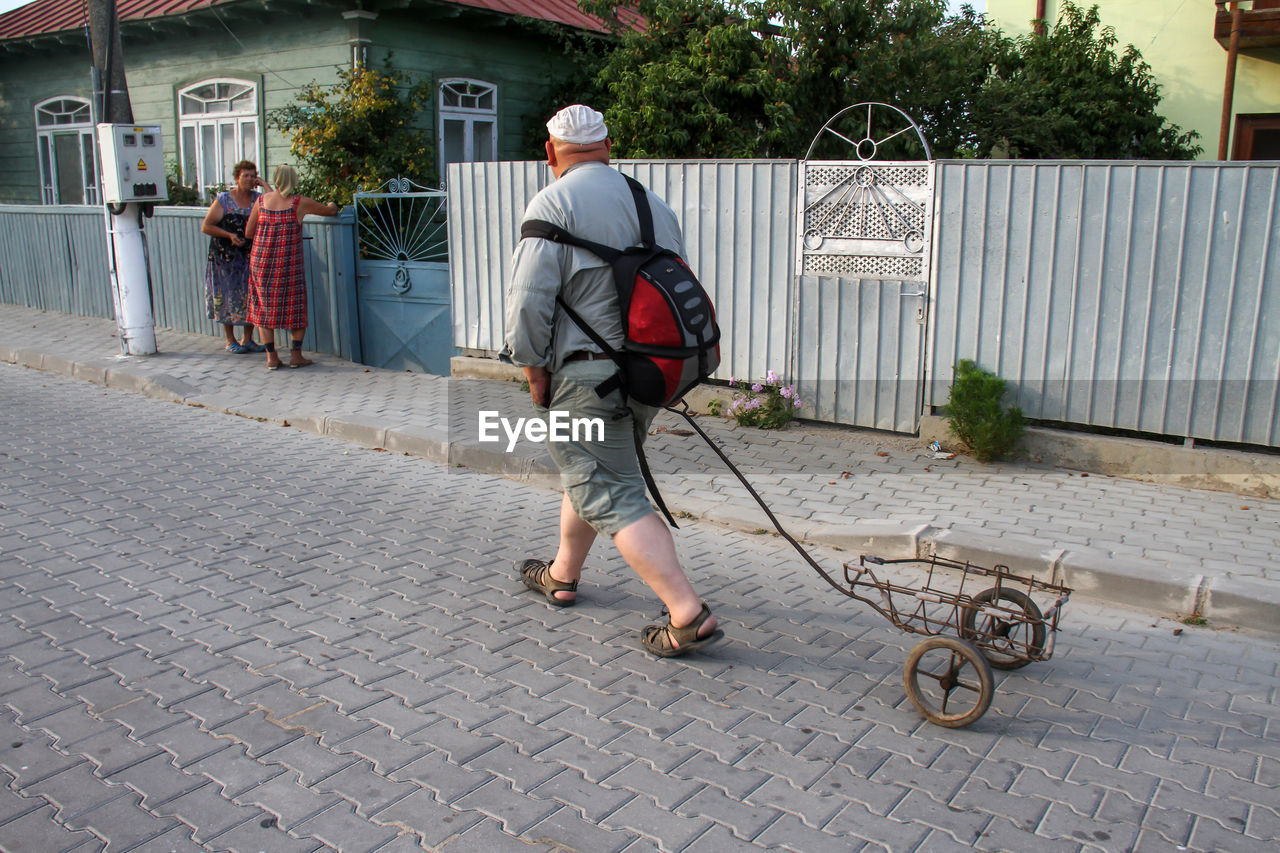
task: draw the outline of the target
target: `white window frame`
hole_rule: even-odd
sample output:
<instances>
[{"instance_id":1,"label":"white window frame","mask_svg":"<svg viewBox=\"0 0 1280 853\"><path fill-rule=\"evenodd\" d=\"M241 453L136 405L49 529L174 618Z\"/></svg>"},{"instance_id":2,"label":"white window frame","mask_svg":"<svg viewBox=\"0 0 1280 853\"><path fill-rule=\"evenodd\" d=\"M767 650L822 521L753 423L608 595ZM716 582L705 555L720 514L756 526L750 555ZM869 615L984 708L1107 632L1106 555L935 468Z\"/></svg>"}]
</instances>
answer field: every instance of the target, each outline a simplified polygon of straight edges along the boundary
<instances>
[{"instance_id":1,"label":"white window frame","mask_svg":"<svg viewBox=\"0 0 1280 853\"><path fill-rule=\"evenodd\" d=\"M207 201L212 190L229 185L231 178L229 167L240 160L248 159L260 164L263 141L260 114L260 86L257 82L229 77L215 77L201 80L180 89L177 94L179 157L184 183L197 188ZM218 95L220 86L244 88L232 95L209 98L196 93L210 86L214 87L213 95ZM229 140L231 147L230 155L222 148ZM203 109L193 109L196 103L203 105ZM211 141L215 151L207 150ZM243 101L233 106L233 101Z\"/></svg>"},{"instance_id":2,"label":"white window frame","mask_svg":"<svg viewBox=\"0 0 1280 853\"><path fill-rule=\"evenodd\" d=\"M34 109L36 132L37 154L41 184L42 204L72 203L61 198L55 138L75 134L77 145L79 170L84 204L97 204L99 196L98 183L98 165L90 100L78 96L62 95L46 99L36 104ZM75 105L75 110L68 112L67 105ZM90 167L90 174L85 173L85 165Z\"/></svg>"},{"instance_id":3,"label":"white window frame","mask_svg":"<svg viewBox=\"0 0 1280 853\"><path fill-rule=\"evenodd\" d=\"M498 85L489 82L472 78L455 77L440 80L437 92L438 140L441 184L445 180L447 165L452 162L496 161L498 134ZM445 122L461 122L463 131L462 158L446 159ZM489 138L487 150L478 151L476 128L482 124L489 124ZM455 100L460 102L447 104L445 100Z\"/></svg>"}]
</instances>

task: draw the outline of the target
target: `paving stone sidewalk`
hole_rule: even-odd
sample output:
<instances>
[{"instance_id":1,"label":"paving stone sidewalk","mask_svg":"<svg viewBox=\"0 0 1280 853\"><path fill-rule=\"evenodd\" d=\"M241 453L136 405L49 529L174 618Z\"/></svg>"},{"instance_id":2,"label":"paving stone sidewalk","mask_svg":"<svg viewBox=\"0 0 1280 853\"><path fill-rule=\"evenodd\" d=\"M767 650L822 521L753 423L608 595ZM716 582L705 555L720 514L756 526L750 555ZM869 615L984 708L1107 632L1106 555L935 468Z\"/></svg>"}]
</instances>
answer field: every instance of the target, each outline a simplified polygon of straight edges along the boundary
<instances>
[{"instance_id":1,"label":"paving stone sidewalk","mask_svg":"<svg viewBox=\"0 0 1280 853\"><path fill-rule=\"evenodd\" d=\"M794 534L812 542L890 557L937 554L987 565L998 563L1047 576L1057 572L1080 593L1173 615L1199 612L1214 624L1280 632L1280 501L1125 480L1030 463L980 464L964 456L939 461L903 438L809 424L773 432L741 429L717 418L700 419ZM227 354L216 337L158 330L159 356L120 358L113 322L0 305L0 359L153 396L282 423L296 428L554 487L554 472L542 448L523 443L507 454L504 443L478 443L476 413L485 408L512 419L530 414L527 397L515 383L447 378L370 368L323 355L308 369L266 371L261 356ZM651 442L650 460L672 509L749 531L771 530L770 523L737 480L679 418L663 413Z\"/></svg>"}]
</instances>

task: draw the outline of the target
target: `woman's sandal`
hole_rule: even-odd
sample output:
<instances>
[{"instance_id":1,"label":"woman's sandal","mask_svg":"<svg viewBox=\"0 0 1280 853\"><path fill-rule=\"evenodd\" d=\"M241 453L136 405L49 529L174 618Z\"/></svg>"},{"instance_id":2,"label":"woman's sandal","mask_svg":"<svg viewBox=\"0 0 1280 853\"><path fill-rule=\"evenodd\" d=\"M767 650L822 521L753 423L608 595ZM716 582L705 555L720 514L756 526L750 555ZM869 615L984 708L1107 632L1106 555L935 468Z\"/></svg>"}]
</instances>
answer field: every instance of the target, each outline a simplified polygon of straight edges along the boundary
<instances>
[{"instance_id":1,"label":"woman's sandal","mask_svg":"<svg viewBox=\"0 0 1280 853\"><path fill-rule=\"evenodd\" d=\"M660 657L676 657L701 648L723 637L725 632L717 628L705 636L699 637L697 632L711 615L709 607L703 603L700 613L689 625L678 627L672 626L669 616L666 624L652 624L645 626L641 634L642 646L648 651Z\"/></svg>"},{"instance_id":2,"label":"woman's sandal","mask_svg":"<svg viewBox=\"0 0 1280 853\"><path fill-rule=\"evenodd\" d=\"M578 581L561 582L550 575L550 563L535 559L526 559L519 568L522 579L526 587L543 595L550 604L559 607L567 607L575 604L576 599L562 599L556 596L557 592L576 592Z\"/></svg>"}]
</instances>

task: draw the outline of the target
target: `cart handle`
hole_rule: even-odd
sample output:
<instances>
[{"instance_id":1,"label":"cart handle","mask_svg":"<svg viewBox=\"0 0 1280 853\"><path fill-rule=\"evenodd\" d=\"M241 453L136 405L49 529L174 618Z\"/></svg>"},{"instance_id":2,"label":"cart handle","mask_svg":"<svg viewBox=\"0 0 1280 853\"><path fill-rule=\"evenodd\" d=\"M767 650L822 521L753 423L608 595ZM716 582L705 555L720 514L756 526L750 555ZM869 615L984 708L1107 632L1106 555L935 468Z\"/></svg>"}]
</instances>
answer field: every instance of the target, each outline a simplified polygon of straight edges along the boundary
<instances>
[{"instance_id":1,"label":"cart handle","mask_svg":"<svg viewBox=\"0 0 1280 853\"><path fill-rule=\"evenodd\" d=\"M764 512L781 537L788 542L811 567L835 590L849 597L857 597L852 591L843 587L826 571L792 535L788 533L760 495L724 452L692 417L687 401L681 400L679 410L673 406L663 407L668 411L683 417L744 486Z\"/></svg>"}]
</instances>

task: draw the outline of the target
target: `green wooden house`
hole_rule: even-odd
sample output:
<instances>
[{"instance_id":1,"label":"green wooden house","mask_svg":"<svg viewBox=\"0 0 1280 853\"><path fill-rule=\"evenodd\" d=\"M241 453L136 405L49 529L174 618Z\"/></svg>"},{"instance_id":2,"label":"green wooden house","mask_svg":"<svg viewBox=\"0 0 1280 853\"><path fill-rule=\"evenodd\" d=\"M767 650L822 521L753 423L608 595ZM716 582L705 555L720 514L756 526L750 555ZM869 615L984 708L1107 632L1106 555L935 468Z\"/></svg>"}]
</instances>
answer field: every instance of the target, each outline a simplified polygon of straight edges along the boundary
<instances>
[{"instance_id":1,"label":"green wooden house","mask_svg":"<svg viewBox=\"0 0 1280 853\"><path fill-rule=\"evenodd\" d=\"M256 161L265 175L276 164L293 161L288 140L266 125L269 111L291 102L303 85L336 83L338 69L362 63L380 66L388 56L394 67L433 84L433 114L418 117L436 133L441 169L449 162L525 158L523 133L527 117L539 110L549 82L565 60L552 31L558 27L601 32L600 22L583 14L571 0L121 0L117 4L129 91L135 122L162 126L167 157L180 167L186 183L206 189L229 181L230 166L242 158ZM37 0L0 16L0 203L91 204L99 202L92 128L96 119L84 0Z\"/></svg>"}]
</instances>

